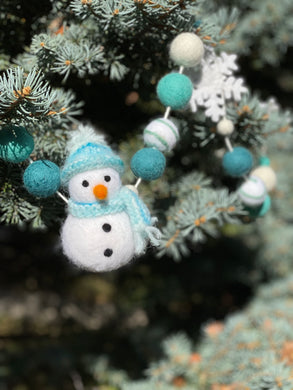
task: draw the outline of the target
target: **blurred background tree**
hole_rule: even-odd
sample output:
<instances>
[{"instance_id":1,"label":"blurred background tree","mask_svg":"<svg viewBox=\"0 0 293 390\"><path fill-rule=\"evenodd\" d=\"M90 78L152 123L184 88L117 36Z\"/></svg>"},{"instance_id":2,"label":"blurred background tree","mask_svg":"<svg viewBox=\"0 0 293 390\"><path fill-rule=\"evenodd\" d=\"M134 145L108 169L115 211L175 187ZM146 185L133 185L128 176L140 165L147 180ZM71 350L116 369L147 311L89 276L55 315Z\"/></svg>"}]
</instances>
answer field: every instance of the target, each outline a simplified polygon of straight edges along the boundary
<instances>
[{"instance_id":1,"label":"blurred background tree","mask_svg":"<svg viewBox=\"0 0 293 390\"><path fill-rule=\"evenodd\" d=\"M292 264L292 198L290 191L293 181L290 165L293 145L291 124L292 66L292 5L289 0L248 2L240 1L116 1L80 0L42 1L2 0L0 6L0 125L19 124L26 127L34 137L35 147L32 159L48 158L62 166L67 136L82 121L88 121L106 134L110 144L117 149L129 168L130 157L142 146L142 129L153 117L164 112L155 95L157 81L173 67L168 57L168 44L180 31L193 31L201 38L207 49L238 55L239 70L235 77L244 77L248 91L239 102L227 102L227 112L236 127L232 142L250 148L256 157L266 151L278 176L278 187L273 193L273 208L264 218L255 220L243 216L243 208L235 195L238 182L222 174L216 151L222 147L222 140L215 135L215 124L201 106L195 114L185 111L173 113L181 131L181 140L168 158L167 169L162 179L140 186L140 193L159 220L164 234L160 251L151 251L129 266L108 274L93 274L74 268L62 255L58 238L60 225L65 216L64 204L56 197L40 200L29 195L22 185L22 175L27 163L13 164L0 161L1 211L0 383L0 389L74 389L127 390L191 388L219 390L292 388L290 365L292 361ZM233 208L233 212L213 214L208 226L199 226L188 235L184 235L172 219L184 201L186 209L197 213L201 206L194 203L199 185L202 197L208 196ZM126 185L136 179L128 168L124 178ZM262 282L271 284L255 294L255 290Z\"/></svg>"}]
</instances>

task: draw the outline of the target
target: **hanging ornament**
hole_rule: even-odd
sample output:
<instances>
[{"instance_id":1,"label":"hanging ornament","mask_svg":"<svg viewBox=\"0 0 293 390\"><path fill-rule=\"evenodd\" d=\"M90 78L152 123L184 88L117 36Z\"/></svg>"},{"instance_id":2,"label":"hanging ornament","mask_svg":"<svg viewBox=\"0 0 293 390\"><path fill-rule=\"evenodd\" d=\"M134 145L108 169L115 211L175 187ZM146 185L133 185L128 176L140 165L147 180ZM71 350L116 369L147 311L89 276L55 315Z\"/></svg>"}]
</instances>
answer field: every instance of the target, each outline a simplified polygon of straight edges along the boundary
<instances>
[{"instance_id":1,"label":"hanging ornament","mask_svg":"<svg viewBox=\"0 0 293 390\"><path fill-rule=\"evenodd\" d=\"M277 184L277 178L276 174L273 169L269 166L265 165L261 165L253 170L251 173L253 175L260 178L264 183L268 192L272 191L276 186Z\"/></svg>"},{"instance_id":2,"label":"hanging ornament","mask_svg":"<svg viewBox=\"0 0 293 390\"><path fill-rule=\"evenodd\" d=\"M31 163L26 169L23 176L24 185L28 192L33 195L37 197L45 198L51 196L57 192L60 186L60 170L58 166L52 162L48 160L39 160Z\"/></svg>"},{"instance_id":3,"label":"hanging ornament","mask_svg":"<svg viewBox=\"0 0 293 390\"><path fill-rule=\"evenodd\" d=\"M239 177L244 175L250 171L253 165L253 159L252 155L249 150L243 147L235 147L233 150L226 152L223 158L222 164L225 171L228 175L235 177Z\"/></svg>"},{"instance_id":4,"label":"hanging ornament","mask_svg":"<svg viewBox=\"0 0 293 390\"><path fill-rule=\"evenodd\" d=\"M22 162L28 158L32 152L34 148L34 141L32 136L28 132L25 127L13 125L7 125L2 127L0 131L0 157L5 161L13 163L18 163Z\"/></svg>"},{"instance_id":5,"label":"hanging ornament","mask_svg":"<svg viewBox=\"0 0 293 390\"><path fill-rule=\"evenodd\" d=\"M243 203L243 204L247 206L254 207L262 205L267 195L267 191L264 183L261 179L256 176L252 175L251 174L245 182L241 185L237 192L239 197Z\"/></svg>"},{"instance_id":6,"label":"hanging ornament","mask_svg":"<svg viewBox=\"0 0 293 390\"><path fill-rule=\"evenodd\" d=\"M169 106L173 109L181 109L185 107L191 98L193 87L191 80L186 76L182 74L178 73L170 73L162 78L159 82L157 88L157 94L159 99L164 106L169 107Z\"/></svg>"},{"instance_id":7,"label":"hanging ornament","mask_svg":"<svg viewBox=\"0 0 293 390\"><path fill-rule=\"evenodd\" d=\"M136 193L121 183L121 175L124 170L124 165L121 159L111 149L100 136L95 135L94 131L83 128L75 133L70 145L70 153L61 172L62 185L68 187L70 198L68 202L68 216L62 228L61 238L64 252L73 263L83 268L94 271L108 271L116 269L128 263L134 257L144 253L148 242L158 246L160 235L159 230L153 226L155 219L151 217L148 209ZM142 149L145 158L152 158ZM147 149L152 151L156 149Z\"/></svg>"},{"instance_id":8,"label":"hanging ornament","mask_svg":"<svg viewBox=\"0 0 293 390\"><path fill-rule=\"evenodd\" d=\"M189 68L198 65L201 61L203 57L204 51L204 46L202 40L198 36L193 33L186 32L180 34L174 38L171 44L169 53L170 57L175 64Z\"/></svg>"},{"instance_id":9,"label":"hanging ornament","mask_svg":"<svg viewBox=\"0 0 293 390\"><path fill-rule=\"evenodd\" d=\"M158 150L154 148L144 148L136 152L131 161L131 169L135 176L144 180L148 181L155 180L162 176L165 169L166 160L163 154Z\"/></svg>"},{"instance_id":10,"label":"hanging ornament","mask_svg":"<svg viewBox=\"0 0 293 390\"><path fill-rule=\"evenodd\" d=\"M196 112L200 107L204 109L206 117L210 117L213 122L217 122L226 115L226 102L233 100L236 101L240 101L243 94L247 93L247 89L244 85L244 80L234 75L235 71L239 68L236 63L237 57L235 54L228 54L222 51L218 56L212 48L208 48L204 57L201 62L201 66L194 77L196 80L190 102L191 111Z\"/></svg>"},{"instance_id":11,"label":"hanging ornament","mask_svg":"<svg viewBox=\"0 0 293 390\"><path fill-rule=\"evenodd\" d=\"M249 213L250 216L254 218L262 217L265 216L271 207L271 199L269 195L267 195L264 201L259 207L249 208L248 207L246 208Z\"/></svg>"},{"instance_id":12,"label":"hanging ornament","mask_svg":"<svg viewBox=\"0 0 293 390\"><path fill-rule=\"evenodd\" d=\"M145 129L143 136L145 145L149 147L153 147L163 152L167 152L172 150L176 144L179 138L178 130L175 124L171 120L164 118L158 118L149 123Z\"/></svg>"},{"instance_id":13,"label":"hanging ornament","mask_svg":"<svg viewBox=\"0 0 293 390\"><path fill-rule=\"evenodd\" d=\"M223 118L222 120L218 122L217 127L217 133L223 136L228 136L232 134L234 130L234 125L232 121L227 119L228 118Z\"/></svg>"}]
</instances>

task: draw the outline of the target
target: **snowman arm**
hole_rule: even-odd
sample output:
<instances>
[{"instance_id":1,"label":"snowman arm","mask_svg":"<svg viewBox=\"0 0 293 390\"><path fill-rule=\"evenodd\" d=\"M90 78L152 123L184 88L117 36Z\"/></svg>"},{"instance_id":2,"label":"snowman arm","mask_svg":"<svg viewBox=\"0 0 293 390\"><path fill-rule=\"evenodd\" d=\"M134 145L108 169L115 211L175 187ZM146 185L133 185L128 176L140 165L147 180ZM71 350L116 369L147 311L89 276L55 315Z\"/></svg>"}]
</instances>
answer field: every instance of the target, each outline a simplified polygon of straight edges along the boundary
<instances>
[{"instance_id":1,"label":"snowman arm","mask_svg":"<svg viewBox=\"0 0 293 390\"><path fill-rule=\"evenodd\" d=\"M61 192L57 191L56 190L56 194L67 204L68 204L68 200Z\"/></svg>"}]
</instances>

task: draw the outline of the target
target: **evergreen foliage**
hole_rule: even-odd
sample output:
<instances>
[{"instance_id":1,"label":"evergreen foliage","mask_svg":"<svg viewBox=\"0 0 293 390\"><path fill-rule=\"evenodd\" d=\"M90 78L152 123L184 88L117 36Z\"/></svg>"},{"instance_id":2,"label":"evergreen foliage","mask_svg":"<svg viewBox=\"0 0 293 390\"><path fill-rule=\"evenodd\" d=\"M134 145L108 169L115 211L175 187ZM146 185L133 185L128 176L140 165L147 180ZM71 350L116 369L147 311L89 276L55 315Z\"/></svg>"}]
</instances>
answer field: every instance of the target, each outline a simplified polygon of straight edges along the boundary
<instances>
[{"instance_id":1,"label":"evergreen foliage","mask_svg":"<svg viewBox=\"0 0 293 390\"><path fill-rule=\"evenodd\" d=\"M133 380L129 374L113 367L113 359L106 357L91 358L87 366L92 383L102 390L173 390L177 388L207 390L288 390L292 388L293 312L292 302L293 270L292 243L293 199L291 195L293 182L292 157L292 112L270 97L273 89L263 78L264 90L256 91L253 84L245 81L245 74L264 69L275 75L272 84L280 84L281 70L278 66L292 46L292 0L277 1L209 0L59 0L25 2L21 0L2 0L0 7L0 130L10 124L24 126L34 138L35 147L30 160L49 159L61 167L64 162L68 135L80 124L90 119L94 126L106 134L127 165L123 184L133 184L136 179L129 168L131 158L142 146L142 130L149 120L162 114L164 109L156 97L155 88L160 78L175 68L168 56L168 44L181 31L192 31L201 38L210 56L218 56L226 67L228 84L222 96L196 104L196 109L171 112L182 137L175 149L167 155L167 167L164 176L156 181L141 184L138 191L154 215L158 216L162 237L161 245L152 255L160 258L158 262L180 261L183 268L190 259L192 271L209 277L212 269L221 266L207 255L201 256L202 248L213 247L222 236L231 244L235 238L236 252L245 249L249 255L255 253L255 262L249 271L244 267L231 265L246 254L234 258L227 254L226 278L254 287L265 280L271 281L259 289L255 297L244 311L229 315L225 321L212 321L202 326L201 338L198 343L182 332L164 337L162 345L163 357L151 363L145 373L145 379ZM256 166L259 156L268 155L278 176L278 187L272 192L272 208L265 218L257 219L250 217L235 193L241 181L224 176L221 164L225 143L216 130L217 117L224 110L236 129L231 136L232 145L247 147L253 154ZM24 230L58 231L65 214L65 203L55 195L44 200L31 196L24 188L22 178L29 161L13 164L0 160L0 220L3 225L14 225ZM139 278L125 283L127 292L133 289L131 283L144 284L159 297L152 297L151 307L175 305L187 299L173 279L165 285L165 275L153 284L145 281L146 276L153 282L148 269L143 267ZM98 305L93 313L90 306L83 311L78 307L74 316L84 325L88 319L90 324L86 329L92 331L97 322L89 320L94 315L100 321ZM72 318L66 315L74 306L71 301L57 310L69 329ZM187 72L196 86L201 81L202 71L198 67ZM85 280L97 288L109 288L102 278L89 280ZM74 389L82 389L83 377L72 373ZM158 337L150 322L149 338L156 345ZM121 280L117 275L108 278L118 290ZM143 335L131 340L140 352ZM220 65L209 82L221 80ZM189 305L201 298L192 289ZM122 297L124 310L130 310L125 293ZM46 321L36 332L45 332ZM96 295L89 299L110 299ZM143 301L148 296L139 289ZM286 90L293 88L288 81ZM115 300L120 294L115 290ZM85 290L82 284L80 294Z\"/></svg>"},{"instance_id":2,"label":"evergreen foliage","mask_svg":"<svg viewBox=\"0 0 293 390\"><path fill-rule=\"evenodd\" d=\"M140 390L160 389L165 390L174 390L179 388L184 390L197 389L205 390L280 389L289 390L292 386L292 352L293 346L292 315L293 309L292 304L293 280L291 276L285 279L261 287L253 300L243 312L230 315L224 323L216 321L205 324L202 328L202 339L197 346L183 333L175 334L165 339L161 346L163 355L159 361L153 362L145 372L146 379L132 382L124 373L114 370L104 358L98 359L93 365L93 370L95 377L100 385L104 385L105 389Z\"/></svg>"}]
</instances>

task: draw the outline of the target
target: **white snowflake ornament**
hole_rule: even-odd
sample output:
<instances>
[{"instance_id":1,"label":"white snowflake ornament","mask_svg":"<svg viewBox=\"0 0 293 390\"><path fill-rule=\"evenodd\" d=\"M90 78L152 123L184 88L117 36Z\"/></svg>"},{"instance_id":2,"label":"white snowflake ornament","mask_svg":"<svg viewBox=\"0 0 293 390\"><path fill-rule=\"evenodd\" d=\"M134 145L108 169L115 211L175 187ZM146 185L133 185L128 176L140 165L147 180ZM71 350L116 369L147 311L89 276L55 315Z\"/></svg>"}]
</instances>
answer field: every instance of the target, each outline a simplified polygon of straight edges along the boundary
<instances>
[{"instance_id":1,"label":"white snowflake ornament","mask_svg":"<svg viewBox=\"0 0 293 390\"><path fill-rule=\"evenodd\" d=\"M234 71L238 69L236 62L237 56L233 54L229 54L222 52L218 57L215 53L213 49L209 49L206 58L203 59L201 65L201 72L199 78L194 83L194 88L190 103L191 111L196 112L199 107L204 107L206 116L211 118L213 122L218 122L226 113L225 106L226 100L233 99L236 101L240 100L242 94L247 92L247 88L243 85L244 81L242 78L237 78L233 75Z\"/></svg>"}]
</instances>

